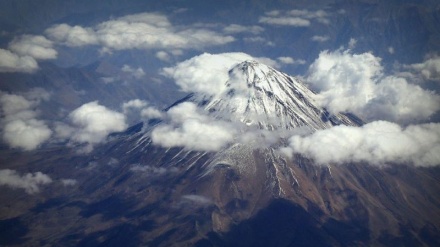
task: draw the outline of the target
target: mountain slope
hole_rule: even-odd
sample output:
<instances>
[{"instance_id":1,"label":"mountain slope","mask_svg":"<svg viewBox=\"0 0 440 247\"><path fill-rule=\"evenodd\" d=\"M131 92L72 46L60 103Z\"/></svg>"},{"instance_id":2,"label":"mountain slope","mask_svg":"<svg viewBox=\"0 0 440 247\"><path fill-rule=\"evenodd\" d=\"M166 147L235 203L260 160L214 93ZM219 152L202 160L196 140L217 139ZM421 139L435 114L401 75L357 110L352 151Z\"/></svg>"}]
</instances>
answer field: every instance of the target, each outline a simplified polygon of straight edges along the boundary
<instances>
[{"instance_id":1,"label":"mountain slope","mask_svg":"<svg viewBox=\"0 0 440 247\"><path fill-rule=\"evenodd\" d=\"M339 114L330 118L328 113L318 105L314 98L314 93L310 90L297 78L291 77L270 67L255 61L245 61L233 67L229 72L229 79L226 84L225 90L221 92L209 99L199 100L197 95L194 97L196 101L203 102L205 110L209 111L213 116L224 118L234 121L240 121L249 125L255 125L261 128L271 130L280 129L291 129L303 126L307 126L314 130L328 128L336 124L359 125L345 115Z\"/></svg>"},{"instance_id":2,"label":"mountain slope","mask_svg":"<svg viewBox=\"0 0 440 247\"><path fill-rule=\"evenodd\" d=\"M403 164L380 168L373 164L317 165L310 159L297 155L287 159L276 150L283 145L283 139L271 146L261 146L235 142L216 152L192 151L181 147L163 148L153 142L150 136L152 129L167 122L152 121L134 126L125 132L111 135L107 143L97 147L88 155L79 157L74 148L54 147L20 156L13 152L5 152L0 159L19 164L22 159L54 177L74 177L79 181L72 192L61 186L50 187L31 199L10 191L0 194L0 200L12 202L16 207L5 205L0 210L3 217L0 221L0 244L70 246L316 246L437 246L440 242L440 182L440 168L418 168ZM187 101L195 102L206 111L206 116L223 121L246 123L249 128L257 127L270 132L294 130L299 127L314 129L328 128L336 124L359 125L359 120L348 114L331 117L313 101L313 93L297 80L266 66L252 62L243 62L232 69L224 91L213 97L193 95L177 102L175 106ZM15 216L6 219L4 215Z\"/></svg>"}]
</instances>

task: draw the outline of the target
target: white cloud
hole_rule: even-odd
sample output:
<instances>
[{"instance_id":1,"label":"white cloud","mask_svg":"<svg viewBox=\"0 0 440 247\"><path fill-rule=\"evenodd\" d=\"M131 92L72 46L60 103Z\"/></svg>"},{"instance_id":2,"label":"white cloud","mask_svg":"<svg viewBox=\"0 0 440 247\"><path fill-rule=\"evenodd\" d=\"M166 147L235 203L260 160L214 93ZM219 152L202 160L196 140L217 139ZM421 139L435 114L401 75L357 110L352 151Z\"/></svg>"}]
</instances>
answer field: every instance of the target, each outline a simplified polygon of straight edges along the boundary
<instances>
[{"instance_id":1,"label":"white cloud","mask_svg":"<svg viewBox=\"0 0 440 247\"><path fill-rule=\"evenodd\" d=\"M39 90L32 90L27 93L28 99L20 95L10 94L0 92L0 97L1 107L4 117L1 122L2 125L3 139L10 147L17 148L21 148L25 150L31 150L35 149L50 138L52 132L43 121L37 119L38 114L35 108L37 107L41 99L47 99L49 93Z\"/></svg>"},{"instance_id":2,"label":"white cloud","mask_svg":"<svg viewBox=\"0 0 440 247\"><path fill-rule=\"evenodd\" d=\"M160 125L152 131L151 136L154 143L166 147L183 147L191 150L208 151L217 151L233 141L236 131L234 127L228 123L223 121L210 118L201 112L194 103L184 102L168 110L167 115L169 123Z\"/></svg>"},{"instance_id":3,"label":"white cloud","mask_svg":"<svg viewBox=\"0 0 440 247\"><path fill-rule=\"evenodd\" d=\"M290 138L290 146L280 151L290 156L294 153L301 154L313 159L319 164L361 162L367 162L372 165L378 165L402 163L407 164L408 162L418 166L429 166L440 165L440 124L432 124L415 125L409 126L403 129L398 125L393 123L382 121L375 121L367 124L361 127L341 126L337 126L329 129L318 131L308 136L294 136Z\"/></svg>"},{"instance_id":4,"label":"white cloud","mask_svg":"<svg viewBox=\"0 0 440 247\"><path fill-rule=\"evenodd\" d=\"M310 21L306 19L298 17L275 17L263 16L265 17L260 17L259 22L260 23L264 23L274 25L282 25L291 26L302 27L306 27L311 25Z\"/></svg>"},{"instance_id":5,"label":"white cloud","mask_svg":"<svg viewBox=\"0 0 440 247\"><path fill-rule=\"evenodd\" d=\"M14 39L9 45L9 49L13 52L21 56L29 56L35 59L55 59L57 56L57 50L53 49L53 45L52 41L48 40L44 36L26 35Z\"/></svg>"},{"instance_id":6,"label":"white cloud","mask_svg":"<svg viewBox=\"0 0 440 247\"><path fill-rule=\"evenodd\" d=\"M71 137L71 140L80 143L96 144L104 141L108 134L119 131L123 131L127 126L124 114L111 110L101 105L96 101L84 104L70 113L69 116L75 129L74 133Z\"/></svg>"},{"instance_id":7,"label":"white cloud","mask_svg":"<svg viewBox=\"0 0 440 247\"><path fill-rule=\"evenodd\" d=\"M440 79L440 56L434 56L427 58L423 63L419 63L410 65L409 67L419 72L423 77L424 78L428 80L434 80L439 81Z\"/></svg>"},{"instance_id":8,"label":"white cloud","mask_svg":"<svg viewBox=\"0 0 440 247\"><path fill-rule=\"evenodd\" d=\"M37 70L38 68L38 64L34 58L30 56L20 56L7 50L1 49L0 50L0 72L20 72L31 73Z\"/></svg>"},{"instance_id":9,"label":"white cloud","mask_svg":"<svg viewBox=\"0 0 440 247\"><path fill-rule=\"evenodd\" d=\"M381 75L382 69L380 63L380 59L370 53L356 54L350 54L349 51L342 52L338 50L334 52L325 51L320 53L319 57L313 62L309 69L309 74L307 78L307 82L311 83L314 89L319 90L320 103L334 113L348 111L358 112L360 108L366 105L370 98L373 97L375 84L374 79Z\"/></svg>"},{"instance_id":10,"label":"white cloud","mask_svg":"<svg viewBox=\"0 0 440 247\"><path fill-rule=\"evenodd\" d=\"M38 104L42 101L47 101L50 99L51 95L52 94L42 88L36 87L37 88L33 88L23 93L23 94L25 98Z\"/></svg>"},{"instance_id":11,"label":"white cloud","mask_svg":"<svg viewBox=\"0 0 440 247\"><path fill-rule=\"evenodd\" d=\"M163 113L159 110L157 108L153 107L149 106L151 107L147 107L143 109L142 109L140 114L142 118L147 119L159 119L163 117Z\"/></svg>"},{"instance_id":12,"label":"white cloud","mask_svg":"<svg viewBox=\"0 0 440 247\"><path fill-rule=\"evenodd\" d=\"M301 10L295 9L288 12L291 16L296 16L304 18L311 20L315 20L323 24L329 24L329 22L330 22L328 18L329 14L323 10L310 11L308 10Z\"/></svg>"},{"instance_id":13,"label":"white cloud","mask_svg":"<svg viewBox=\"0 0 440 247\"><path fill-rule=\"evenodd\" d=\"M52 125L54 125L53 130L54 130L54 134L57 139L62 141L67 140L72 136L76 129L73 127L65 123L61 122L56 122Z\"/></svg>"},{"instance_id":14,"label":"white cloud","mask_svg":"<svg viewBox=\"0 0 440 247\"><path fill-rule=\"evenodd\" d=\"M142 13L138 14L124 16L116 19L103 22L94 27L70 26L66 24L62 24L56 25L46 30L46 34L52 39L58 43L70 46L101 45L104 52L111 52L111 50L142 49L198 49L202 47L227 44L236 40L231 36L224 36L223 34L204 28L196 28L189 26L173 26L165 15L155 13Z\"/></svg>"},{"instance_id":15,"label":"white cloud","mask_svg":"<svg viewBox=\"0 0 440 247\"><path fill-rule=\"evenodd\" d=\"M433 92L422 89L420 86L408 83L407 79L394 76L387 76L380 80L375 86L375 95L363 109L364 114L371 119L385 119L407 123L427 119L440 109L440 96Z\"/></svg>"},{"instance_id":16,"label":"white cloud","mask_svg":"<svg viewBox=\"0 0 440 247\"><path fill-rule=\"evenodd\" d=\"M281 63L286 64L301 64L301 65L306 63L306 61L301 59L297 60L296 60L291 57L278 57L277 60L279 60Z\"/></svg>"},{"instance_id":17,"label":"white cloud","mask_svg":"<svg viewBox=\"0 0 440 247\"><path fill-rule=\"evenodd\" d=\"M7 186L16 189L24 189L28 194L32 194L40 191L40 186L48 184L52 182L52 179L47 175L40 172L33 173L28 173L22 176L14 170L6 169L2 169L4 170L0 170L0 185Z\"/></svg>"},{"instance_id":18,"label":"white cloud","mask_svg":"<svg viewBox=\"0 0 440 247\"><path fill-rule=\"evenodd\" d=\"M277 67L278 65L274 60L267 58L256 58L244 53L231 53L213 54L205 53L182 62L173 67L164 68L162 73L166 76L174 79L177 85L185 92L196 92L208 95L214 95L224 90L226 81L228 80L228 72L234 65L247 60L256 60L269 65Z\"/></svg>"},{"instance_id":19,"label":"white cloud","mask_svg":"<svg viewBox=\"0 0 440 247\"><path fill-rule=\"evenodd\" d=\"M305 27L310 26L312 21L315 21L324 24L328 25L330 22L328 18L329 14L323 10L311 11L307 10L303 10L293 9L295 10L281 12L277 10L266 12L265 15L259 18L259 22L272 25L281 25L301 27Z\"/></svg>"},{"instance_id":20,"label":"white cloud","mask_svg":"<svg viewBox=\"0 0 440 247\"><path fill-rule=\"evenodd\" d=\"M121 70L122 71L130 75L131 76L136 79L140 79L145 76L145 73L143 69L139 67L137 69L133 68L132 67L128 65L124 65Z\"/></svg>"},{"instance_id":21,"label":"white cloud","mask_svg":"<svg viewBox=\"0 0 440 247\"><path fill-rule=\"evenodd\" d=\"M350 50L344 51L339 50L332 52L327 51L321 52L319 56L310 67L306 79L318 93L317 98L322 106L326 107L332 113L349 111L369 120L381 119L406 122L411 122L425 119L434 114L440 107L440 97L432 92L424 90L417 85L411 84L405 79L394 76L385 76L381 64L381 59L370 53L356 54L351 54Z\"/></svg>"},{"instance_id":22,"label":"white cloud","mask_svg":"<svg viewBox=\"0 0 440 247\"><path fill-rule=\"evenodd\" d=\"M229 25L224 28L223 29L224 32L229 33L249 33L258 34L264 31L264 28L255 25L253 26L245 26L236 24L233 24Z\"/></svg>"},{"instance_id":23,"label":"white cloud","mask_svg":"<svg viewBox=\"0 0 440 247\"><path fill-rule=\"evenodd\" d=\"M322 36L316 35L311 38L312 41L321 42L325 42L329 40L331 38L328 36Z\"/></svg>"},{"instance_id":24,"label":"white cloud","mask_svg":"<svg viewBox=\"0 0 440 247\"><path fill-rule=\"evenodd\" d=\"M139 113L142 118L145 119L162 118L162 112L156 108L148 105L150 104L146 101L138 99L134 99L127 102L124 102L122 106L124 114L129 114L131 110L133 110Z\"/></svg>"},{"instance_id":25,"label":"white cloud","mask_svg":"<svg viewBox=\"0 0 440 247\"><path fill-rule=\"evenodd\" d=\"M157 54L155 55L159 60L167 62L168 61L170 61L170 56L167 52L163 51L159 51L155 53Z\"/></svg>"},{"instance_id":26,"label":"white cloud","mask_svg":"<svg viewBox=\"0 0 440 247\"><path fill-rule=\"evenodd\" d=\"M52 133L52 132L43 121L34 119L28 119L24 120L18 119L11 121L7 122L3 128L3 138L8 144L10 146L14 148L21 148L25 150L33 150L49 139Z\"/></svg>"},{"instance_id":27,"label":"white cloud","mask_svg":"<svg viewBox=\"0 0 440 247\"><path fill-rule=\"evenodd\" d=\"M72 26L65 24L57 24L45 30L46 35L51 39L58 43L71 47L76 47L88 45L93 45L98 44L98 38L94 30L90 28L84 28L80 26Z\"/></svg>"},{"instance_id":28,"label":"white cloud","mask_svg":"<svg viewBox=\"0 0 440 247\"><path fill-rule=\"evenodd\" d=\"M132 100L125 102L122 104L123 112L126 113L131 109L141 109L147 106L148 104L148 102L143 100L137 99L133 99L135 100Z\"/></svg>"}]
</instances>

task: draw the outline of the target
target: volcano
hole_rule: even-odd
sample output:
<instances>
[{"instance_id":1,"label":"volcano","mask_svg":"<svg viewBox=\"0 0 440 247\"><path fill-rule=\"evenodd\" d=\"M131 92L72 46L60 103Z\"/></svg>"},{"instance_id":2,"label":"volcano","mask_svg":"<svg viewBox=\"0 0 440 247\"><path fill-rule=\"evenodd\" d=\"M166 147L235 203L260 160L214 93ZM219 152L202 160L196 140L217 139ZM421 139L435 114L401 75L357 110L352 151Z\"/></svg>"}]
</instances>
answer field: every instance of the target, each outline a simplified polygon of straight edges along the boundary
<instances>
[{"instance_id":1,"label":"volcano","mask_svg":"<svg viewBox=\"0 0 440 247\"><path fill-rule=\"evenodd\" d=\"M75 194L65 195L61 189L52 192L57 197L28 203L33 215L22 216L0 223L4 235L15 234L18 238L9 240L11 244L90 246L328 246L407 246L440 245L440 200L438 196L440 171L436 168L419 168L403 164L380 167L365 163L316 165L312 159L299 155L285 158L279 150L286 142L282 134L277 134L280 138L264 146L257 142L242 142L240 138L235 138L216 151L191 150L183 146L161 147L151 137L151 132L168 121L155 119L134 126L121 133L112 134L108 143L96 147L89 156L77 156L74 151L53 147L34 153L28 160L53 173L83 178ZM224 89L215 95L191 94L169 107L167 111L189 102L197 105L202 117L229 124L238 129L235 134L239 136L250 131L267 135L305 129L310 132L338 125L361 126L363 121L350 113L331 115L314 100L314 94L301 80L254 61L245 61L231 68ZM40 160L44 157L52 157L50 162ZM44 217L46 224L39 224Z\"/></svg>"},{"instance_id":2,"label":"volcano","mask_svg":"<svg viewBox=\"0 0 440 247\"><path fill-rule=\"evenodd\" d=\"M209 99L203 98L201 100L199 95L193 96L194 100L199 103L203 102L204 108L216 117L225 118L232 121L240 121L248 125L257 125L259 128L271 130L280 129L291 129L306 126L314 130L328 128L337 124L358 125L360 121L356 118L351 118L345 115L341 114L336 115L329 118L329 113L318 105L314 98L314 93L310 90L297 78L289 76L270 67L255 61L245 61L234 66L229 72L229 80L226 82L225 89Z\"/></svg>"}]
</instances>

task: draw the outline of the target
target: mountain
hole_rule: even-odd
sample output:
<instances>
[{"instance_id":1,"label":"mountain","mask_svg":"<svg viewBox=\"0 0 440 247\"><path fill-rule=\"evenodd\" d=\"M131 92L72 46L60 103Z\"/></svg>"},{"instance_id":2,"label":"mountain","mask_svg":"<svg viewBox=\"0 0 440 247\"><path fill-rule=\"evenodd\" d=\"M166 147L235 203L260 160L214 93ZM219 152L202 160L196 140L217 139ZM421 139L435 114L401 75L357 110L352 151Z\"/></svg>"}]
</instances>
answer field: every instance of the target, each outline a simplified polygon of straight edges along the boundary
<instances>
[{"instance_id":1,"label":"mountain","mask_svg":"<svg viewBox=\"0 0 440 247\"><path fill-rule=\"evenodd\" d=\"M101 246L378 246L438 246L440 242L440 184L440 168L417 168L411 165L399 164L383 167L362 163L317 165L311 159L298 155L288 158L277 151L286 140L282 139L270 145L262 146L234 141L218 151L194 151L181 147L164 148L154 143L150 134L157 127L166 124L166 120L153 120L147 123L140 123L121 133L112 134L106 144L98 146L88 155L77 155L75 147L50 147L21 156L15 151L4 151L0 161L19 166L23 160L44 172L58 178L73 177L79 180L73 191L63 186L51 186L30 199L11 190L0 194L0 200L10 202L1 206L0 214L13 216L0 221L0 245ZM253 61L246 61L231 68L224 90L213 96L192 94L173 104L168 111L186 102L193 102L203 110L204 116L228 123L244 125L248 128L271 132L296 130L304 127L312 131L342 124L358 126L363 123L352 114L330 115L315 102L312 92L300 80Z\"/></svg>"},{"instance_id":2,"label":"mountain","mask_svg":"<svg viewBox=\"0 0 440 247\"><path fill-rule=\"evenodd\" d=\"M226 85L226 89L205 103L205 109L215 116L228 118L234 121L240 121L250 125L256 125L264 129L272 130L281 128L286 129L291 129L303 126L307 126L315 130L327 128L339 123L343 123L349 125L358 125L353 120L343 114L339 114L329 119L329 114L323 109L318 106L313 97L314 93L307 88L299 79L291 77L263 64L253 61L246 61L237 65L229 71L229 79Z\"/></svg>"}]
</instances>

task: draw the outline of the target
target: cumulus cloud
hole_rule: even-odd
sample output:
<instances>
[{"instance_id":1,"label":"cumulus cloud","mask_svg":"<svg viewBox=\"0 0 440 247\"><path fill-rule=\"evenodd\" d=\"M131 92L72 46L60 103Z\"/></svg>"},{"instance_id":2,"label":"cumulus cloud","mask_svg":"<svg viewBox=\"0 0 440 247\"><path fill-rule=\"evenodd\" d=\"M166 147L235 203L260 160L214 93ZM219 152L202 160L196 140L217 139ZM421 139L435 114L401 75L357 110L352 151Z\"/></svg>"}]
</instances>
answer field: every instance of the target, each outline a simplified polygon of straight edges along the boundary
<instances>
[{"instance_id":1,"label":"cumulus cloud","mask_svg":"<svg viewBox=\"0 0 440 247\"><path fill-rule=\"evenodd\" d=\"M139 49L198 49L202 47L220 45L226 44L235 41L234 37L227 35L226 36L218 32L204 28L200 28L189 26L173 26L166 16L158 13L141 13L139 14L129 15L103 22L93 27L72 26L65 24L59 24L47 29L45 33L53 40L61 44L72 46L99 45L103 47L103 52L110 52L114 50Z\"/></svg>"},{"instance_id":2,"label":"cumulus cloud","mask_svg":"<svg viewBox=\"0 0 440 247\"><path fill-rule=\"evenodd\" d=\"M417 125L413 125L403 128L394 123L383 121L376 121L367 124L361 127L343 126L337 126L329 129L317 131L311 135L305 136L294 136L289 139L290 146L280 150L289 156L295 153L301 154L307 157L314 159L317 163L325 165L335 163L339 164L353 162L367 162L373 165L378 165L402 163L411 163L417 166L429 166L440 165L440 124L436 123Z\"/></svg>"},{"instance_id":3,"label":"cumulus cloud","mask_svg":"<svg viewBox=\"0 0 440 247\"><path fill-rule=\"evenodd\" d=\"M137 69L133 68L132 67L128 65L124 65L121 70L122 71L128 74L132 77L136 79L140 79L145 76L145 73L143 69L139 67Z\"/></svg>"},{"instance_id":4,"label":"cumulus cloud","mask_svg":"<svg viewBox=\"0 0 440 247\"><path fill-rule=\"evenodd\" d=\"M183 147L191 150L208 151L217 151L233 141L236 130L230 123L219 120L216 120L207 116L201 112L194 103L184 102L168 110L167 115L168 124L163 124L157 127L152 131L151 136L154 143L166 147Z\"/></svg>"},{"instance_id":5,"label":"cumulus cloud","mask_svg":"<svg viewBox=\"0 0 440 247\"><path fill-rule=\"evenodd\" d=\"M244 53L231 53L213 54L205 53L182 62L173 67L164 68L162 74L175 80L176 84L185 92L195 92L210 95L214 95L224 90L225 84L229 77L228 72L234 65L247 60L256 60L271 66L278 66L277 62L268 58L256 58Z\"/></svg>"},{"instance_id":6,"label":"cumulus cloud","mask_svg":"<svg viewBox=\"0 0 440 247\"><path fill-rule=\"evenodd\" d=\"M20 56L8 50L2 49L0 49L0 72L20 72L31 73L37 70L38 68L38 64L36 60L32 57L30 56Z\"/></svg>"},{"instance_id":7,"label":"cumulus cloud","mask_svg":"<svg viewBox=\"0 0 440 247\"><path fill-rule=\"evenodd\" d=\"M96 101L85 104L76 109L69 114L69 117L73 125L74 131L70 139L75 142L81 143L94 144L104 141L108 134L119 131L123 131L127 126L124 114L111 110L101 105Z\"/></svg>"},{"instance_id":8,"label":"cumulus cloud","mask_svg":"<svg viewBox=\"0 0 440 247\"><path fill-rule=\"evenodd\" d=\"M311 38L312 41L321 42L325 42L329 40L331 38L328 36L322 36L316 35Z\"/></svg>"},{"instance_id":9,"label":"cumulus cloud","mask_svg":"<svg viewBox=\"0 0 440 247\"><path fill-rule=\"evenodd\" d=\"M205 151L218 151L233 143L238 143L247 144L260 147L267 147L275 143L281 138L287 137L287 132L281 130L277 132L259 129L255 126L248 126L231 116L224 116L220 119L212 115L204 109L191 102L183 102L171 108L163 114L163 122L152 130L151 137L154 144L169 148L172 147L182 147L188 150ZM294 131L303 133L304 129Z\"/></svg>"},{"instance_id":10,"label":"cumulus cloud","mask_svg":"<svg viewBox=\"0 0 440 247\"><path fill-rule=\"evenodd\" d=\"M52 132L43 120L37 120L38 112L36 109L40 101L49 98L48 93L41 89L29 91L26 96L11 94L0 92L0 99L3 118L1 121L2 127L3 140L11 147L16 148L20 148L26 150L33 150L49 139L52 134Z\"/></svg>"},{"instance_id":11,"label":"cumulus cloud","mask_svg":"<svg viewBox=\"0 0 440 247\"><path fill-rule=\"evenodd\" d=\"M28 119L24 120L18 119L6 123L3 129L3 139L7 142L10 147L17 148L21 148L25 150L33 150L49 139L52 133L52 132L43 121L34 119Z\"/></svg>"},{"instance_id":12,"label":"cumulus cloud","mask_svg":"<svg viewBox=\"0 0 440 247\"><path fill-rule=\"evenodd\" d=\"M281 25L288 26L305 27L310 26L312 21L315 21L326 25L330 23L328 18L329 14L323 10L318 10L314 11L293 9L295 10L285 11L282 12L277 10L264 13L266 14L259 18L259 22L272 25Z\"/></svg>"},{"instance_id":13,"label":"cumulus cloud","mask_svg":"<svg viewBox=\"0 0 440 247\"><path fill-rule=\"evenodd\" d=\"M154 119L154 118L158 119L162 118L163 113L155 107L150 105L147 101L138 99L134 99L123 103L122 106L124 114L129 115L132 111L139 113L142 118L145 119Z\"/></svg>"},{"instance_id":14,"label":"cumulus cloud","mask_svg":"<svg viewBox=\"0 0 440 247\"><path fill-rule=\"evenodd\" d=\"M72 26L65 24L57 24L45 30L45 34L51 39L58 43L71 47L77 47L81 46L98 44L98 37L94 30L90 28L86 28L79 26Z\"/></svg>"},{"instance_id":15,"label":"cumulus cloud","mask_svg":"<svg viewBox=\"0 0 440 247\"><path fill-rule=\"evenodd\" d=\"M170 56L167 52L163 51L157 51L155 55L159 60L167 62L168 61L170 61Z\"/></svg>"},{"instance_id":16,"label":"cumulus cloud","mask_svg":"<svg viewBox=\"0 0 440 247\"><path fill-rule=\"evenodd\" d=\"M384 74L380 58L375 56L370 52L359 54L352 54L350 50L343 51L339 50L333 52L325 51L320 53L319 57L313 62L309 69L308 76L305 78L318 93L317 98L321 105L325 107L332 113L349 111L359 115L367 120L381 119L394 121L411 122L427 119L437 111L440 107L440 97L431 91L425 90L419 86L408 82L407 79L396 76L388 76Z\"/></svg>"},{"instance_id":17,"label":"cumulus cloud","mask_svg":"<svg viewBox=\"0 0 440 247\"><path fill-rule=\"evenodd\" d=\"M440 56L434 56L427 58L423 63L419 63L410 65L409 67L417 71L422 75L424 79L440 81Z\"/></svg>"},{"instance_id":18,"label":"cumulus cloud","mask_svg":"<svg viewBox=\"0 0 440 247\"><path fill-rule=\"evenodd\" d=\"M40 186L48 184L52 182L52 179L47 175L43 173L39 172L32 173L28 173L24 175L20 175L17 171L8 169L0 170L0 185L7 186L14 189L23 189L27 192L25 193L32 194L40 192Z\"/></svg>"},{"instance_id":19,"label":"cumulus cloud","mask_svg":"<svg viewBox=\"0 0 440 247\"><path fill-rule=\"evenodd\" d=\"M163 113L155 107L149 106L150 107L143 108L140 113L142 118L145 119L159 119L163 117Z\"/></svg>"},{"instance_id":20,"label":"cumulus cloud","mask_svg":"<svg viewBox=\"0 0 440 247\"><path fill-rule=\"evenodd\" d=\"M53 42L49 40L43 36L28 35L24 35L16 39L9 43L9 49L13 52L21 56L29 56L35 59L55 59L57 56L57 51L53 47Z\"/></svg>"},{"instance_id":21,"label":"cumulus cloud","mask_svg":"<svg viewBox=\"0 0 440 247\"><path fill-rule=\"evenodd\" d=\"M141 109L147 106L148 104L148 102L143 100L137 99L133 99L135 100L132 100L125 102L122 104L123 112L126 113L131 109Z\"/></svg>"}]
</instances>

